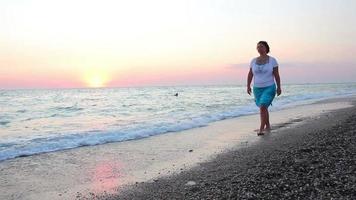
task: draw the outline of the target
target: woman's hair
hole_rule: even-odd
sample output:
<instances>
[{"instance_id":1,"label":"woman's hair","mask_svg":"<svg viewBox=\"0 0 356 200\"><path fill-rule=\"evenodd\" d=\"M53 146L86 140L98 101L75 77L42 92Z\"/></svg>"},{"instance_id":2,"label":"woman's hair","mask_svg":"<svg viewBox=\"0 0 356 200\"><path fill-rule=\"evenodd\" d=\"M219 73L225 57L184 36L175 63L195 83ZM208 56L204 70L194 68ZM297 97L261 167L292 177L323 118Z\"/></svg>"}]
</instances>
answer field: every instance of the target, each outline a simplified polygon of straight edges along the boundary
<instances>
[{"instance_id":1,"label":"woman's hair","mask_svg":"<svg viewBox=\"0 0 356 200\"><path fill-rule=\"evenodd\" d=\"M270 51L270 48L267 42L265 41L260 41L256 44L261 44L265 46L266 48L267 53L271 52Z\"/></svg>"}]
</instances>

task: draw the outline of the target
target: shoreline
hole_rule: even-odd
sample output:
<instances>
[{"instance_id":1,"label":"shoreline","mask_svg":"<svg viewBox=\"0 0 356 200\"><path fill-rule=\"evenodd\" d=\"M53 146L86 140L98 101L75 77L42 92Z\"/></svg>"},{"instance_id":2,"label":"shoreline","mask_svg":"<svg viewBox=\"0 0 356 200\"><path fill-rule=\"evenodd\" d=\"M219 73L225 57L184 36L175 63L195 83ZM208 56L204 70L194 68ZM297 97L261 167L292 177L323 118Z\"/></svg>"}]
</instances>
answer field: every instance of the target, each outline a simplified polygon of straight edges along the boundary
<instances>
[{"instance_id":1,"label":"shoreline","mask_svg":"<svg viewBox=\"0 0 356 200\"><path fill-rule=\"evenodd\" d=\"M259 116L255 114L236 118L228 119L212 123L205 127L201 127L183 131L163 134L137 140L84 147L17 158L0 162L0 169L1 176L0 181L2 187L0 197L6 199L36 199L40 198L63 199L83 198L100 195L104 193L115 195L118 189L143 183L155 183L159 178L179 174L208 161L214 159L222 153L238 149L243 149L250 146L259 145L265 136L259 138L253 130L257 127ZM272 128L277 129L271 132L273 136L281 130L290 129L302 122L316 118L322 113L349 107L349 102L356 97L343 97L324 100L305 105L274 111L271 117Z\"/></svg>"},{"instance_id":2,"label":"shoreline","mask_svg":"<svg viewBox=\"0 0 356 200\"><path fill-rule=\"evenodd\" d=\"M175 175L160 178L153 182L145 182L119 189L117 194L109 195L95 196L95 199L215 199L318 199L354 199L356 195L356 153L356 100L354 99L352 108L344 108L324 113L314 118L305 121L292 128L279 130L269 138L255 145L219 154L216 158Z\"/></svg>"}]
</instances>

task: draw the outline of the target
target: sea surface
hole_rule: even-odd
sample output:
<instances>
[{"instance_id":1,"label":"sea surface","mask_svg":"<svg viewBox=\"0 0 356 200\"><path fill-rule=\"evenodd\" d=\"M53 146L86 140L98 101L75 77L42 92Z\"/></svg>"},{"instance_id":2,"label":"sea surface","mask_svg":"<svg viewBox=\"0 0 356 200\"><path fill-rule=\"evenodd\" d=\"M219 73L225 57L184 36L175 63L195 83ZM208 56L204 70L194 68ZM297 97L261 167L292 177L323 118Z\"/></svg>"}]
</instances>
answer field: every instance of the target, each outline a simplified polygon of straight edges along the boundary
<instances>
[{"instance_id":1,"label":"sea surface","mask_svg":"<svg viewBox=\"0 0 356 200\"><path fill-rule=\"evenodd\" d=\"M197 127L206 126L211 122L258 113L258 109L254 103L253 96L247 95L245 86L187 86L165 87L109 88L63 89L34 89L0 90L0 161L12 158L85 146L139 139L169 132L176 132ZM333 83L331 84L291 84L283 86L283 94L275 98L270 110L278 110L302 104L308 104L323 99L341 96L356 95L356 83Z\"/></svg>"}]
</instances>

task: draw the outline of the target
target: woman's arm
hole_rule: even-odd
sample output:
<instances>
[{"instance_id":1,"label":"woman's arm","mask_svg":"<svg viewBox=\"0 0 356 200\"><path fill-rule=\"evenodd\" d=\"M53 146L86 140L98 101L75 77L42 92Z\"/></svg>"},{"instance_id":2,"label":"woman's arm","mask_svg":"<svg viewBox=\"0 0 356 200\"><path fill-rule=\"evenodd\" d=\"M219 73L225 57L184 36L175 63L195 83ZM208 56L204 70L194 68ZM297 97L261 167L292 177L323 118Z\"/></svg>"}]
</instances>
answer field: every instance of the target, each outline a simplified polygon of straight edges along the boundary
<instances>
[{"instance_id":1,"label":"woman's arm","mask_svg":"<svg viewBox=\"0 0 356 200\"><path fill-rule=\"evenodd\" d=\"M277 95L279 96L281 94L281 90L280 77L278 69L278 67L274 67L273 69L273 73L277 84Z\"/></svg>"},{"instance_id":2,"label":"woman's arm","mask_svg":"<svg viewBox=\"0 0 356 200\"><path fill-rule=\"evenodd\" d=\"M252 68L250 68L247 79L247 92L250 96L251 94L251 87L250 87L252 80L253 77Z\"/></svg>"}]
</instances>

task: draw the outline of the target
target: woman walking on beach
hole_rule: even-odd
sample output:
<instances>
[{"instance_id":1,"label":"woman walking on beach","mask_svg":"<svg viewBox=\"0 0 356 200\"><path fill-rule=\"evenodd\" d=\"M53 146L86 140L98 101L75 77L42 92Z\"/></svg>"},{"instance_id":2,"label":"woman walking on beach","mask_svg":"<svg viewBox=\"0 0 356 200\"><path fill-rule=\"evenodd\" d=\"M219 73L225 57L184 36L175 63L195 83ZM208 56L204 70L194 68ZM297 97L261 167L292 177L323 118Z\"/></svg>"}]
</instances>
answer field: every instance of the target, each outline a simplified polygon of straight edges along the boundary
<instances>
[{"instance_id":1,"label":"woman walking on beach","mask_svg":"<svg viewBox=\"0 0 356 200\"><path fill-rule=\"evenodd\" d=\"M270 47L266 41L259 41L257 44L257 50L260 56L252 59L250 63L250 68L247 79L247 93L251 96L251 86L252 78L254 78L253 91L254 96L256 105L260 108L260 117L261 123L260 128L257 135L262 135L266 132L269 132L271 129L269 121L269 115L268 108L271 104L277 92L278 97L281 93L281 89L280 78L278 70L278 65L277 61L274 57L267 55L270 51Z\"/></svg>"}]
</instances>

